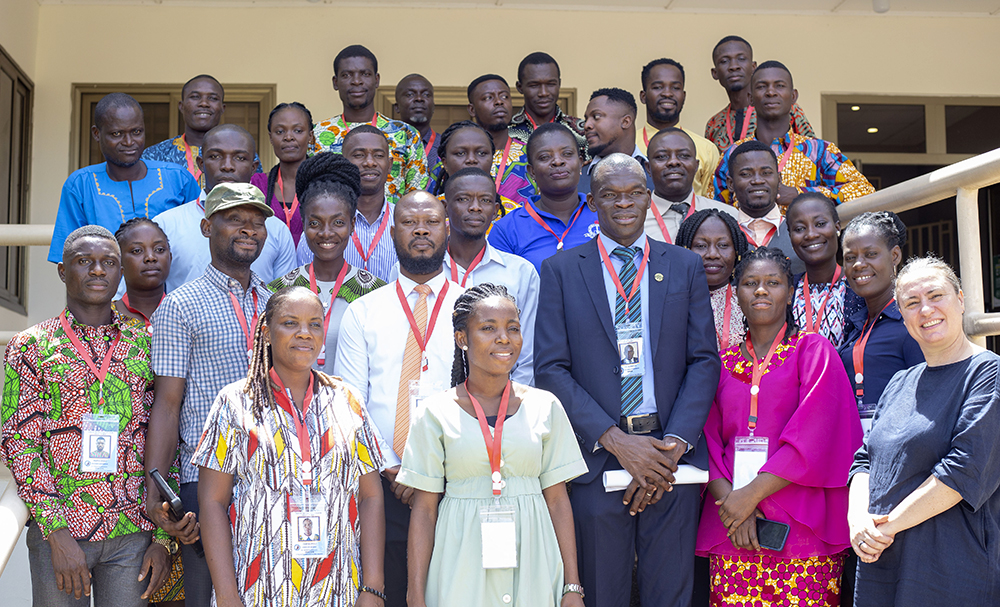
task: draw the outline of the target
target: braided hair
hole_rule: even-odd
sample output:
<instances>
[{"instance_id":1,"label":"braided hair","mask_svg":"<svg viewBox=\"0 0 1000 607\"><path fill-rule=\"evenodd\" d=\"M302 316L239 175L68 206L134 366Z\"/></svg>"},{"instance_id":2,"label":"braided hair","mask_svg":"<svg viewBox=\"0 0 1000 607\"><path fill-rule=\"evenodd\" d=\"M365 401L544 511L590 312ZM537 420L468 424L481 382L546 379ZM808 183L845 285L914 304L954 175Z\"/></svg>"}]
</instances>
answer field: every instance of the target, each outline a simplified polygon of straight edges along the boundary
<instances>
[{"instance_id":1,"label":"braided hair","mask_svg":"<svg viewBox=\"0 0 1000 607\"><path fill-rule=\"evenodd\" d=\"M314 125L311 113L302 103L296 101L289 103L280 103L272 109L268 117L267 126L268 133L271 131L272 123L275 115L279 112L285 109L290 108L298 109L304 113L309 124L309 128L312 129ZM267 190L265 200L271 201L277 180L280 162L274 165L268 173L267 186Z\"/></svg>"},{"instance_id":2,"label":"braided hair","mask_svg":"<svg viewBox=\"0 0 1000 607\"><path fill-rule=\"evenodd\" d=\"M735 282L739 283L751 264L758 262L773 262L785 276L789 289L793 288L793 275L789 258L777 247L759 247L750 251L745 255L736 267L734 272ZM791 305L786 305L785 318L787 325L783 341L788 339L795 334L798 328L793 314ZM744 322L748 331L748 322L745 317Z\"/></svg>"},{"instance_id":3,"label":"braided hair","mask_svg":"<svg viewBox=\"0 0 1000 607\"><path fill-rule=\"evenodd\" d=\"M120 247L122 247L124 238L132 229L142 225L149 225L158 230L167 240L167 236L161 227L156 222L149 218L144 216L139 216L130 219L121 224L115 232L114 236ZM169 251L169 240L167 247Z\"/></svg>"},{"instance_id":4,"label":"braided hair","mask_svg":"<svg viewBox=\"0 0 1000 607\"><path fill-rule=\"evenodd\" d=\"M735 217L716 208L710 208L697 211L682 222L678 229L675 241L676 245L690 249L697 233L704 221L711 217L715 217L725 224L730 233L736 255L736 263L738 264L749 249L748 242Z\"/></svg>"},{"instance_id":5,"label":"braided hair","mask_svg":"<svg viewBox=\"0 0 1000 607\"><path fill-rule=\"evenodd\" d=\"M843 230L842 240L846 240L848 234L854 234L862 231L867 228L874 231L890 251L897 246L902 250L905 246L907 241L906 226L895 213L888 211L878 211L876 212L866 212L852 219Z\"/></svg>"},{"instance_id":6,"label":"braided hair","mask_svg":"<svg viewBox=\"0 0 1000 607\"><path fill-rule=\"evenodd\" d=\"M451 138L458 131L466 128L470 128L478 130L482 132L490 143L491 151L491 159L496 152L496 148L491 135L486 129L477 123L470 120L465 120L451 124L440 136L440 141L438 151L438 155L441 160L442 168L435 187L434 195L439 196L444 194L447 180L449 176L446 169L444 160L447 155L447 148Z\"/></svg>"},{"instance_id":7,"label":"braided hair","mask_svg":"<svg viewBox=\"0 0 1000 607\"><path fill-rule=\"evenodd\" d=\"M482 283L468 289L461 294L456 301L454 310L452 315L454 332L467 332L468 320L473 313L477 304L484 300L495 296L509 300L516 305L514 297L510 295L504 286L491 283ZM451 383L452 387L458 386L467 379L469 371L468 361L465 352L456 341Z\"/></svg>"},{"instance_id":8,"label":"braided hair","mask_svg":"<svg viewBox=\"0 0 1000 607\"><path fill-rule=\"evenodd\" d=\"M341 154L328 152L314 155L313 157L305 159L299 167L296 178L296 194L300 202L300 214L305 222L307 207L317 198L322 195L330 196L345 203L349 208L349 216L353 217L356 211L358 198L361 194L360 175L359 169Z\"/></svg>"}]
</instances>

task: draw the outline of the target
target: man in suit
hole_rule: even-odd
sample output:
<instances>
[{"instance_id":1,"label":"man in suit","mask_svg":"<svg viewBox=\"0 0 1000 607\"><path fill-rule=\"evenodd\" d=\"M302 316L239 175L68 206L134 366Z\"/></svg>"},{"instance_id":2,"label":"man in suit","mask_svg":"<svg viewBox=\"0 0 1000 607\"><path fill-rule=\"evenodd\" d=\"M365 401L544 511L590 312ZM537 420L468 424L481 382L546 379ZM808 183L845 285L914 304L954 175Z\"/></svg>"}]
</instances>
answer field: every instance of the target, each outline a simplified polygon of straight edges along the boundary
<instances>
[{"instance_id":1,"label":"man in suit","mask_svg":"<svg viewBox=\"0 0 1000 607\"><path fill-rule=\"evenodd\" d=\"M564 403L590 471L573 482L571 497L576 525L580 570L588 607L624 607L629 605L632 569L637 557L639 597L643 607L690 605L693 585L694 553L700 503L698 485L673 485L677 463L690 463L707 470L707 454L702 431L719 379L720 367L706 277L699 257L687 250L648 239L642 231L650 196L641 164L625 154L611 154L594 171L588 204L598 215L600 231L598 238L545 260L542 264L540 302L536 324L535 355L536 386L552 391ZM624 469L634 478L624 493L605 493L603 472ZM625 371L621 366L619 344L642 339L636 354L641 362Z\"/></svg>"}]
</instances>

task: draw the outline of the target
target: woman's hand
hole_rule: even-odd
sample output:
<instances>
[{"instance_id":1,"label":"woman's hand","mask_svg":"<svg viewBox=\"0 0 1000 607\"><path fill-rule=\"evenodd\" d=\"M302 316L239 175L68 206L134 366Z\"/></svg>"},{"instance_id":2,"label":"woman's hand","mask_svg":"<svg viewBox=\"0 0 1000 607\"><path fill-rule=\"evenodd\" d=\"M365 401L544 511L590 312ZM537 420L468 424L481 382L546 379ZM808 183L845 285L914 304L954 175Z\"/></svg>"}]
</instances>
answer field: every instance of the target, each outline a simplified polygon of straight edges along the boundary
<instances>
[{"instance_id":1,"label":"woman's hand","mask_svg":"<svg viewBox=\"0 0 1000 607\"><path fill-rule=\"evenodd\" d=\"M584 607L583 597L579 594L575 592L568 592L561 598L560 607Z\"/></svg>"},{"instance_id":2,"label":"woman's hand","mask_svg":"<svg viewBox=\"0 0 1000 607\"><path fill-rule=\"evenodd\" d=\"M741 524L737 526L735 531L729 534L730 539L734 547L747 550L759 551L760 547L756 533L756 518L764 518L763 514L759 509L755 508L751 516L747 517Z\"/></svg>"},{"instance_id":3,"label":"woman's hand","mask_svg":"<svg viewBox=\"0 0 1000 607\"><path fill-rule=\"evenodd\" d=\"M372 593L363 591L359 593L358 598L355 604L356 607L384 607L384 601Z\"/></svg>"},{"instance_id":4,"label":"woman's hand","mask_svg":"<svg viewBox=\"0 0 1000 607\"><path fill-rule=\"evenodd\" d=\"M878 526L887 523L888 515L873 515L865 511L859 511L847 513L852 547L862 562L871 563L877 561L883 551L893 543L895 537L882 532Z\"/></svg>"},{"instance_id":5,"label":"woman's hand","mask_svg":"<svg viewBox=\"0 0 1000 607\"><path fill-rule=\"evenodd\" d=\"M736 529L752 515L757 507L759 500L753 495L748 486L740 489L731 491L725 496L715 502L719 509L719 513L722 524L726 527L730 536L734 534Z\"/></svg>"}]
</instances>

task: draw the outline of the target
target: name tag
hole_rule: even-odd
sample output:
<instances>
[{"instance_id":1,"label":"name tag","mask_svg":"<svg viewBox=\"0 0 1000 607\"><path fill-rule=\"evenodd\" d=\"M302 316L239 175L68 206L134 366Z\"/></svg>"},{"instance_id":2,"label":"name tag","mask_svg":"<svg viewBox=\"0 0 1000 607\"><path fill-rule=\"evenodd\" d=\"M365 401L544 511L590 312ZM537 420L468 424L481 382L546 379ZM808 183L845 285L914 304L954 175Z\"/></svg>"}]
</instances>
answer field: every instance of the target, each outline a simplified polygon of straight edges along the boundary
<instances>
[{"instance_id":1,"label":"name tag","mask_svg":"<svg viewBox=\"0 0 1000 607\"><path fill-rule=\"evenodd\" d=\"M745 487L758 475L760 470L767 460L768 454L768 437L741 436L735 438L735 451L733 485L734 490Z\"/></svg>"},{"instance_id":2,"label":"name tag","mask_svg":"<svg viewBox=\"0 0 1000 607\"><path fill-rule=\"evenodd\" d=\"M480 507L482 546L482 565L484 569L504 569L517 567L517 551L516 542L515 511L513 506L502 506L497 505Z\"/></svg>"},{"instance_id":3,"label":"name tag","mask_svg":"<svg viewBox=\"0 0 1000 607\"><path fill-rule=\"evenodd\" d=\"M96 473L117 473L119 430L119 415L85 414L82 418L81 428L82 432L80 471Z\"/></svg>"},{"instance_id":4,"label":"name tag","mask_svg":"<svg viewBox=\"0 0 1000 607\"><path fill-rule=\"evenodd\" d=\"M873 419L877 403L858 403L860 419L864 433L863 439L866 444L871 431Z\"/></svg>"},{"instance_id":5,"label":"name tag","mask_svg":"<svg viewBox=\"0 0 1000 607\"><path fill-rule=\"evenodd\" d=\"M622 377L629 377L642 376L644 372L644 359L645 353L643 348L642 327L641 323L626 323L616 326L618 350Z\"/></svg>"},{"instance_id":6,"label":"name tag","mask_svg":"<svg viewBox=\"0 0 1000 607\"><path fill-rule=\"evenodd\" d=\"M290 535L293 559L320 558L326 558L329 553L328 549L327 508L324 500L314 493L310 495L306 489L300 499L290 498L291 515L290 520L291 526Z\"/></svg>"},{"instance_id":7,"label":"name tag","mask_svg":"<svg viewBox=\"0 0 1000 607\"><path fill-rule=\"evenodd\" d=\"M432 382L425 380L410 380L409 385L410 409L410 419L413 420L416 413L422 406L424 400L429 397L446 390L442 384Z\"/></svg>"}]
</instances>

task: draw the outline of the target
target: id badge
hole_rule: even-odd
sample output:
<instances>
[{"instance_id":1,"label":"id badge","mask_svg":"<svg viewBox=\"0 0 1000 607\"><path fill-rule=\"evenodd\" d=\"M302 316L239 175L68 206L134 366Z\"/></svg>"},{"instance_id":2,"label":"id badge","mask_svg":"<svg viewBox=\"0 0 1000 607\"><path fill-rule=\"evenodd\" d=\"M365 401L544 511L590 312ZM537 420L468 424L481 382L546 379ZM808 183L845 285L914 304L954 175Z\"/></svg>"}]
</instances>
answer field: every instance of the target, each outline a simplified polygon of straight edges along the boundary
<instances>
[{"instance_id":1,"label":"id badge","mask_svg":"<svg viewBox=\"0 0 1000 607\"><path fill-rule=\"evenodd\" d=\"M860 418L864 434L863 440L867 443L867 440L870 433L877 403L858 403Z\"/></svg>"},{"instance_id":2,"label":"id badge","mask_svg":"<svg viewBox=\"0 0 1000 607\"><path fill-rule=\"evenodd\" d=\"M292 553L292 559L325 558L329 555L328 548L327 509L324 501L317 493L311 493L305 488L298 498L290 497L289 504L291 509L290 518L290 529Z\"/></svg>"},{"instance_id":3,"label":"id badge","mask_svg":"<svg viewBox=\"0 0 1000 607\"><path fill-rule=\"evenodd\" d=\"M735 450L733 484L733 489L737 490L746 486L757 476L762 466L766 463L768 456L768 437L738 436L735 440Z\"/></svg>"},{"instance_id":4,"label":"id badge","mask_svg":"<svg viewBox=\"0 0 1000 607\"><path fill-rule=\"evenodd\" d=\"M414 419L415 414L422 406L423 400L446 389L440 384L424 380L410 380L409 385L410 409L410 420Z\"/></svg>"},{"instance_id":5,"label":"id badge","mask_svg":"<svg viewBox=\"0 0 1000 607\"><path fill-rule=\"evenodd\" d=\"M618 352L620 357L621 377L628 377L642 376L644 372L643 356L646 356L643 350L642 327L641 323L627 323L616 326Z\"/></svg>"},{"instance_id":6,"label":"id badge","mask_svg":"<svg viewBox=\"0 0 1000 607\"><path fill-rule=\"evenodd\" d=\"M117 473L119 429L119 416L114 414L84 414L82 418L81 428L82 433L80 472Z\"/></svg>"},{"instance_id":7,"label":"id badge","mask_svg":"<svg viewBox=\"0 0 1000 607\"><path fill-rule=\"evenodd\" d=\"M480 507L482 546L482 565L484 569L508 569L517 567L516 535L515 530L515 511L513 506L506 506L495 505Z\"/></svg>"}]
</instances>

